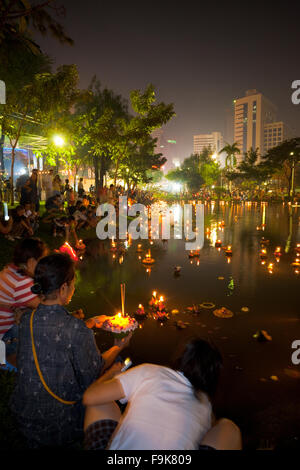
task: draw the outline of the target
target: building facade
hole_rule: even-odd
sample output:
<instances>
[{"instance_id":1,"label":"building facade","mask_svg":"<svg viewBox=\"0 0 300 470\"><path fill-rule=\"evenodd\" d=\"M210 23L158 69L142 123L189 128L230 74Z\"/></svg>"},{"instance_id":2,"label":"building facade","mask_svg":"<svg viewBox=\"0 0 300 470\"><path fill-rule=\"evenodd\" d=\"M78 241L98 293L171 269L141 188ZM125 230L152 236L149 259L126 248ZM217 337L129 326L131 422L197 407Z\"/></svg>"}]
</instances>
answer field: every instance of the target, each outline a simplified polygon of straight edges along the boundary
<instances>
[{"instance_id":1,"label":"building facade","mask_svg":"<svg viewBox=\"0 0 300 470\"><path fill-rule=\"evenodd\" d=\"M291 139L294 136L290 128L284 124L281 120L280 122L276 122L265 125L264 130L264 154L270 149L279 145L285 140Z\"/></svg>"},{"instance_id":2,"label":"building facade","mask_svg":"<svg viewBox=\"0 0 300 470\"><path fill-rule=\"evenodd\" d=\"M194 143L193 150L194 154L200 154L203 150L205 148L211 147L211 148L214 152L219 153L221 149L222 149L224 145L222 144L224 143L223 136L220 132L213 132L210 134L203 134L195 135L194 138Z\"/></svg>"},{"instance_id":3,"label":"building facade","mask_svg":"<svg viewBox=\"0 0 300 470\"><path fill-rule=\"evenodd\" d=\"M272 103L260 93L255 90L248 90L245 97L234 100L235 107L234 118L234 142L237 143L241 153L237 158L239 162L242 161L244 153L248 151L252 148L254 149L258 148L260 156L265 152L264 145L265 127L270 124L276 122L277 110L276 106Z\"/></svg>"}]
</instances>

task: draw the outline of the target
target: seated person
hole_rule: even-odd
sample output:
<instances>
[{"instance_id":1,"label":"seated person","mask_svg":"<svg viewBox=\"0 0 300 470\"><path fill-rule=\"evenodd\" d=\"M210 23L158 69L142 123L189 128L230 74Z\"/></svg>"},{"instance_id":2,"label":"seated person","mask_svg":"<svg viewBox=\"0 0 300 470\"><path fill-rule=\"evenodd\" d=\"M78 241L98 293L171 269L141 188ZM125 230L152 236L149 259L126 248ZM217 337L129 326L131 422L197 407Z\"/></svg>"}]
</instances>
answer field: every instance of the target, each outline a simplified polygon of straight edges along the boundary
<instances>
[{"instance_id":1,"label":"seated person","mask_svg":"<svg viewBox=\"0 0 300 470\"><path fill-rule=\"evenodd\" d=\"M174 369L151 364L142 364L116 376L117 366L89 387L84 394L83 402L86 407L85 427L85 449L131 450L192 450L212 448L217 449L241 449L241 441L239 429L230 420L222 420L212 429L213 419L211 400L216 390L222 361L219 351L208 343L200 339L196 339L187 344ZM125 412L122 416L120 410L113 400L121 400L128 403Z\"/></svg>"},{"instance_id":2,"label":"seated person","mask_svg":"<svg viewBox=\"0 0 300 470\"><path fill-rule=\"evenodd\" d=\"M90 227L96 227L98 223L99 219L96 215L96 211L95 208L89 208L87 212L87 221Z\"/></svg>"},{"instance_id":3,"label":"seated person","mask_svg":"<svg viewBox=\"0 0 300 470\"><path fill-rule=\"evenodd\" d=\"M33 235L33 231L31 226L29 222L25 216L25 211L24 206L19 205L14 209L12 211L12 215L13 223L12 228L10 234L9 234L12 239L16 238L20 238Z\"/></svg>"},{"instance_id":4,"label":"seated person","mask_svg":"<svg viewBox=\"0 0 300 470\"><path fill-rule=\"evenodd\" d=\"M66 228L69 224L68 218L67 216L63 216L63 217L53 219L53 236L56 237L57 235L60 236L66 236Z\"/></svg>"},{"instance_id":5,"label":"seated person","mask_svg":"<svg viewBox=\"0 0 300 470\"><path fill-rule=\"evenodd\" d=\"M88 226L87 211L86 207L82 206L74 212L73 216L75 220L76 224L76 229L79 230Z\"/></svg>"},{"instance_id":6,"label":"seated person","mask_svg":"<svg viewBox=\"0 0 300 470\"><path fill-rule=\"evenodd\" d=\"M18 323L20 319L19 314L16 320L14 310L17 309L22 312L20 309L36 307L39 303L39 298L31 290L33 283L33 275L35 267L39 259L47 254L47 247L39 238L27 238L20 242L15 248L12 262L7 265L0 273L0 337L6 344L6 352L8 357L16 353L18 333Z\"/></svg>"},{"instance_id":7,"label":"seated person","mask_svg":"<svg viewBox=\"0 0 300 470\"><path fill-rule=\"evenodd\" d=\"M84 408L82 404L82 396L87 387L101 375L115 360L123 348L127 346L131 336L115 341L113 347L101 354L96 344L93 331L87 327L84 321L69 314L65 307L71 300L75 290L75 265L68 255L57 253L42 258L35 268L33 293L39 295L40 303L37 309L31 313L25 313L22 317L19 329L19 345L17 357L17 365L18 371L16 387L11 400L11 407L21 430L28 440L30 447L48 447L72 445L83 437ZM34 360L33 349L37 354Z\"/></svg>"},{"instance_id":8,"label":"seated person","mask_svg":"<svg viewBox=\"0 0 300 470\"><path fill-rule=\"evenodd\" d=\"M39 224L38 223L38 213L33 211L32 212L32 207L31 203L26 203L24 206L25 211L24 215L27 220L32 228L32 229L34 233L38 228Z\"/></svg>"},{"instance_id":9,"label":"seated person","mask_svg":"<svg viewBox=\"0 0 300 470\"><path fill-rule=\"evenodd\" d=\"M43 219L44 222L47 223L51 222L54 218L58 218L63 216L64 214L64 210L62 206L61 196L57 194L47 199L45 206L46 210L46 213Z\"/></svg>"},{"instance_id":10,"label":"seated person","mask_svg":"<svg viewBox=\"0 0 300 470\"><path fill-rule=\"evenodd\" d=\"M70 204L68 207L69 214L72 216L74 216L74 213L78 210L79 210L82 205L81 201L77 201L75 205L74 204Z\"/></svg>"},{"instance_id":11,"label":"seated person","mask_svg":"<svg viewBox=\"0 0 300 470\"><path fill-rule=\"evenodd\" d=\"M75 220L73 216L64 216L62 217L53 219L53 235L54 237L59 236L64 236L67 242L68 240L69 242L69 237L70 233L73 234L75 241L78 241L75 229Z\"/></svg>"}]
</instances>

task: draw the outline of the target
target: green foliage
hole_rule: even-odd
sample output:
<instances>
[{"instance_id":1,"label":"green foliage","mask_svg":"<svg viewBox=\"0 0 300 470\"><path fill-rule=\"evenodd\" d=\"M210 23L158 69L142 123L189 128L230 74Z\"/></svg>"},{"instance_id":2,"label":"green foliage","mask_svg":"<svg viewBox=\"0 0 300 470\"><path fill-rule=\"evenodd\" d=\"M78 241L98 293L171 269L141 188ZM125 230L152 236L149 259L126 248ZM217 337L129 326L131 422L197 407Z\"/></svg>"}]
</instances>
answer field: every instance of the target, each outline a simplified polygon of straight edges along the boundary
<instances>
[{"instance_id":1,"label":"green foliage","mask_svg":"<svg viewBox=\"0 0 300 470\"><path fill-rule=\"evenodd\" d=\"M8 94L6 105L0 105L2 132L9 138L12 149L11 168L11 179L13 182L15 149L21 136L34 131L42 133L46 136L50 129L58 125L58 114L64 117L66 113L69 113L71 107L78 98L80 94L77 88L78 78L78 73L75 65L67 66L65 65L58 68L56 73L45 72L36 74L32 77L31 81L23 86L20 90L16 90ZM13 188L11 194L11 201L13 204ZM35 61L33 55L31 60Z\"/></svg>"},{"instance_id":2,"label":"green foliage","mask_svg":"<svg viewBox=\"0 0 300 470\"><path fill-rule=\"evenodd\" d=\"M63 17L65 14L65 8L56 4L54 0L42 1L38 3L30 0L1 0L0 7L0 44L13 40L23 44L30 52L36 55L42 53L39 47L32 39L33 31L37 31L43 35L50 34L61 43L73 44L73 40L67 35L62 25L55 19L53 15Z\"/></svg>"},{"instance_id":3,"label":"green foliage","mask_svg":"<svg viewBox=\"0 0 300 470\"><path fill-rule=\"evenodd\" d=\"M261 165L270 176L274 175L282 179L288 191L289 195L292 187L293 174L299 168L300 158L300 137L284 141L284 142L280 145L269 150L263 158Z\"/></svg>"},{"instance_id":4,"label":"green foliage","mask_svg":"<svg viewBox=\"0 0 300 470\"><path fill-rule=\"evenodd\" d=\"M205 148L200 154L193 154L189 157L185 159L180 168L170 171L165 177L171 181L176 181L187 185L188 189L193 192L197 192L203 186L210 186L216 182L220 174L219 164L213 161L212 156L213 151L209 148Z\"/></svg>"}]
</instances>

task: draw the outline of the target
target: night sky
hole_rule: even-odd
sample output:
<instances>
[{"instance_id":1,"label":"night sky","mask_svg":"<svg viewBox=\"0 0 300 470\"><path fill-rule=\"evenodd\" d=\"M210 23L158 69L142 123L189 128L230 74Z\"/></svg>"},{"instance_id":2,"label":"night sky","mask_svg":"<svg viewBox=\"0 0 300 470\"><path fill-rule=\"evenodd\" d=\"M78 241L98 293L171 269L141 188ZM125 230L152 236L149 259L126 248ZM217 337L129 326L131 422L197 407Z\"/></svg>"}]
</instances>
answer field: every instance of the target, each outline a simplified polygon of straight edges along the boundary
<instances>
[{"instance_id":1,"label":"night sky","mask_svg":"<svg viewBox=\"0 0 300 470\"><path fill-rule=\"evenodd\" d=\"M154 83L159 100L175 105L176 116L164 129L168 138L177 140L178 157L182 160L193 152L193 134L226 130L226 109L230 109L234 98L244 96L245 90L255 88L261 92L278 107L278 120L283 120L300 135L300 107L291 103L291 83L300 78L300 3L286 1L281 4L268 2L253 3L241 2L239 6L229 2L197 2L197 6L188 1L177 3L163 0L159 2L104 2L100 0L87 0L83 2L71 0L57 0L65 5L68 14L62 21L67 32L75 42L74 46L63 46L50 38L37 38L43 51L53 57L56 65L74 63L78 65L80 76L80 87L87 87L93 75L97 75L103 85L128 98L131 90L145 88L148 83Z\"/></svg>"}]
</instances>

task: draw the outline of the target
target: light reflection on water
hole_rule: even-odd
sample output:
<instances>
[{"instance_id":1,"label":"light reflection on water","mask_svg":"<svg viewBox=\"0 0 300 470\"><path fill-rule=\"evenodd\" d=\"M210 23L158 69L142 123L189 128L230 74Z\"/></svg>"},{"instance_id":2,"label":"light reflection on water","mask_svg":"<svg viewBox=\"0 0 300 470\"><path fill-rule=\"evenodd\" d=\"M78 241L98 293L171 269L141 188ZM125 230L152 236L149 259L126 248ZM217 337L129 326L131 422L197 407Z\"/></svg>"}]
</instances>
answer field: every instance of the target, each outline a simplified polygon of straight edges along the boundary
<instances>
[{"instance_id":1,"label":"light reflection on water","mask_svg":"<svg viewBox=\"0 0 300 470\"><path fill-rule=\"evenodd\" d=\"M152 246L148 240L128 242L121 253L110 251L110 243L92 239L87 242L87 252L79 267L77 289L69 309L82 307L88 316L117 313L120 309L120 283L126 283L126 313L134 313L140 303L147 309L151 294L154 290L165 297L168 310L178 309L180 313L173 316L164 325L151 318L141 323L141 328L135 331L129 348L125 354L131 357L134 365L144 362L168 363L181 342L195 335L210 339L219 347L224 358L224 367L219 392L216 398L216 410L222 415L248 423L250 428L254 429L252 439L269 432L268 421L271 407L273 415L280 413L280 432L284 432L285 425L297 427L299 422L299 386L285 373L291 369L291 344L296 339L300 339L299 275L291 264L297 255L295 249L300 240L300 211L281 204L275 205L252 203L236 205L215 203L214 208L209 204L205 204L205 243L199 257L189 258L184 240L154 241ZM225 306L235 314L231 319L216 318L210 309L204 309L197 315L185 309L201 302L212 302L218 308ZM113 343L111 337L100 330L95 333L99 348L103 351ZM253 336L258 330L266 330L273 340L268 343L258 343ZM142 260L150 247L155 263L150 266L144 266ZM179 330L175 325L176 319L189 323L187 329ZM223 247L232 246L232 257L226 257ZM278 262L274 253L279 246L281 254ZM175 266L181 266L180 275L174 275ZM266 259L261 259L261 249L266 249ZM216 240L221 240L222 248L215 248ZM280 379L274 384L270 378L275 376Z\"/></svg>"}]
</instances>

